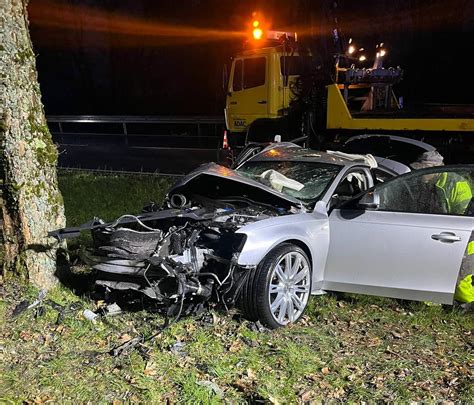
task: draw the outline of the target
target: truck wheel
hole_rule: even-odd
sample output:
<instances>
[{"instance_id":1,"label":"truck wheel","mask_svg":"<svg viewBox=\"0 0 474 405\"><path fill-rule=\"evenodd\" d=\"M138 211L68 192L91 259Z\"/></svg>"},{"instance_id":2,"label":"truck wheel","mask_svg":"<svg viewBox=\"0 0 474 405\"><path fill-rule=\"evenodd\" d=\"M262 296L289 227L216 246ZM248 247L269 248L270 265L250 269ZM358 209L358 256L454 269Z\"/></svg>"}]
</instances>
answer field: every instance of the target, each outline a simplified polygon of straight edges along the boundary
<instances>
[{"instance_id":1,"label":"truck wheel","mask_svg":"<svg viewBox=\"0 0 474 405\"><path fill-rule=\"evenodd\" d=\"M305 252L296 245L285 243L272 250L262 261L256 269L251 271L241 291L239 306L245 317L254 321L258 320L271 329L277 328L297 321L303 314L309 300L311 289L311 264Z\"/></svg>"}]
</instances>

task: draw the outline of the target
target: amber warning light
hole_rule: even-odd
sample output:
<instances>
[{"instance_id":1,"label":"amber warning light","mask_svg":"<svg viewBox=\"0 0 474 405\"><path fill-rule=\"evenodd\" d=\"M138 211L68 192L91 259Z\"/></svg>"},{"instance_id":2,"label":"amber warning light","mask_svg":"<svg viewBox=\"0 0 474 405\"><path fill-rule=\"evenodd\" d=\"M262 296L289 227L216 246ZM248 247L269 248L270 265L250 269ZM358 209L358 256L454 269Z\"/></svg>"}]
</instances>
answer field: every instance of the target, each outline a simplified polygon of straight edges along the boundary
<instances>
[{"instance_id":1,"label":"amber warning light","mask_svg":"<svg viewBox=\"0 0 474 405\"><path fill-rule=\"evenodd\" d=\"M251 26L251 31L252 39L256 41L267 40L273 40L280 41L284 40L297 41L297 35L295 32L275 31L267 29L270 23L263 18L261 14L254 12L252 15L253 18Z\"/></svg>"},{"instance_id":2,"label":"amber warning light","mask_svg":"<svg viewBox=\"0 0 474 405\"><path fill-rule=\"evenodd\" d=\"M263 36L263 31L261 27L260 26L260 21L256 20L253 20L252 27L253 27L252 34L253 39L254 39L257 41L261 40Z\"/></svg>"},{"instance_id":3,"label":"amber warning light","mask_svg":"<svg viewBox=\"0 0 474 405\"><path fill-rule=\"evenodd\" d=\"M264 39L281 41L286 39L287 40L297 41L297 32L291 32L275 31L269 30L264 33L262 29L258 25L258 21L254 21L253 24L254 27L252 32L252 36L254 40L260 40Z\"/></svg>"}]
</instances>

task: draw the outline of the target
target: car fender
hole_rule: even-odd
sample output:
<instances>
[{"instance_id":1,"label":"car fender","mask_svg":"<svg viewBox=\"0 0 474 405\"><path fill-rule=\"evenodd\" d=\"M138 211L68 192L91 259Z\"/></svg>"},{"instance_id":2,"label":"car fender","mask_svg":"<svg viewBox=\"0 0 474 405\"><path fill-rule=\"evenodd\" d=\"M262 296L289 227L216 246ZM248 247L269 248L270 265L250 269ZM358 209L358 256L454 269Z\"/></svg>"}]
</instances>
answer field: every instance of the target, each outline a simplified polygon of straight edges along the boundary
<instances>
[{"instance_id":1,"label":"car fender","mask_svg":"<svg viewBox=\"0 0 474 405\"><path fill-rule=\"evenodd\" d=\"M329 224L327 218L319 218L315 215L311 213L302 213L273 218L252 223L240 228L236 233L241 233L246 235L246 241L237 259L237 265L245 267L252 267L257 266L272 249L284 242L295 240L305 245L309 250L312 259L313 279L313 291L320 281L321 282L326 261L329 244Z\"/></svg>"}]
</instances>

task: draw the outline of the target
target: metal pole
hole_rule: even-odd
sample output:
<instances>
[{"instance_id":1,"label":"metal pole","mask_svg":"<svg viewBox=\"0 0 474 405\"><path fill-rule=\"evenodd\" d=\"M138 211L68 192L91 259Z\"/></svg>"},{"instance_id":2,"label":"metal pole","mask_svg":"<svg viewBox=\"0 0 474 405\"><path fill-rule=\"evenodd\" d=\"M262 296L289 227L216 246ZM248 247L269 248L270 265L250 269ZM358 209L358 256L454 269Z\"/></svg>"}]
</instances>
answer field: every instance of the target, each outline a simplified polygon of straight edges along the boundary
<instances>
[{"instance_id":1,"label":"metal pole","mask_svg":"<svg viewBox=\"0 0 474 405\"><path fill-rule=\"evenodd\" d=\"M124 137L125 146L128 147L128 134L126 124L125 122L122 122L122 125Z\"/></svg>"}]
</instances>

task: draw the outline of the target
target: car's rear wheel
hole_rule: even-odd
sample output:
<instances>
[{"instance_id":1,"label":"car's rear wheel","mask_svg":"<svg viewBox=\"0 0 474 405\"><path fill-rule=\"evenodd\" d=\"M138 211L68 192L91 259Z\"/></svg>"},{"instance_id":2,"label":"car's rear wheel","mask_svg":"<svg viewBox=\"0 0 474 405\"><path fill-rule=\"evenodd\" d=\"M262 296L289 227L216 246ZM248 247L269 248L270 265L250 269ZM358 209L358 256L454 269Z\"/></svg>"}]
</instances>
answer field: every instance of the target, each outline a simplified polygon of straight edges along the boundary
<instances>
[{"instance_id":1,"label":"car's rear wheel","mask_svg":"<svg viewBox=\"0 0 474 405\"><path fill-rule=\"evenodd\" d=\"M297 321L303 314L309 300L311 289L311 264L305 252L299 247L293 244L285 243L275 248L266 256L255 270L250 273L241 291L239 305L245 316L251 320L259 320L266 326L270 328L277 328Z\"/></svg>"}]
</instances>

